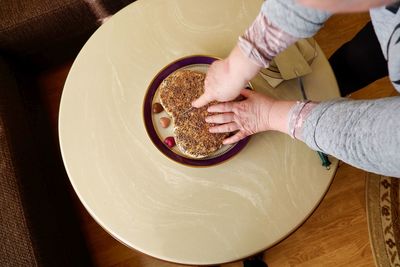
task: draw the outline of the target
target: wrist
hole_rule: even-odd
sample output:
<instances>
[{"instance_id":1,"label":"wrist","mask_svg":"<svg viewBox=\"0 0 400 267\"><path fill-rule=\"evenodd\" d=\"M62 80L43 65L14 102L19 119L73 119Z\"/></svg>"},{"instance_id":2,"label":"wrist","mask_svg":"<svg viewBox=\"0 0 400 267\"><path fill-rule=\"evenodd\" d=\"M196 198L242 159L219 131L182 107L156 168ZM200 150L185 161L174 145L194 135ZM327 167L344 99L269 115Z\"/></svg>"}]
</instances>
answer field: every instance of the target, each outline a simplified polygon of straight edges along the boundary
<instances>
[{"instance_id":1,"label":"wrist","mask_svg":"<svg viewBox=\"0 0 400 267\"><path fill-rule=\"evenodd\" d=\"M278 131L286 134L289 134L289 123L288 125L289 118L291 111L296 104L296 101L278 101L278 100L273 102L269 111L268 116L268 120L269 130L270 130Z\"/></svg>"},{"instance_id":2,"label":"wrist","mask_svg":"<svg viewBox=\"0 0 400 267\"><path fill-rule=\"evenodd\" d=\"M258 73L262 66L259 66L250 60L241 50L237 44L227 59L228 68L232 78L237 79L241 83L240 86L242 88Z\"/></svg>"}]
</instances>

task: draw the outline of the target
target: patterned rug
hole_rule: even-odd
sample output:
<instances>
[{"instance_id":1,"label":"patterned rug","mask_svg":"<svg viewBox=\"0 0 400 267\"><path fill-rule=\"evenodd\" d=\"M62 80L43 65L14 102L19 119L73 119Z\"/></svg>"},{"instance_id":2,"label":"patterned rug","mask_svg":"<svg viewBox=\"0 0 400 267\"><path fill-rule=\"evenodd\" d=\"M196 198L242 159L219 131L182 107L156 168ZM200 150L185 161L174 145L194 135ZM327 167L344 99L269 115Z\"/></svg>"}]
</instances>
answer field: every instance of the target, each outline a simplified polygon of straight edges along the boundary
<instances>
[{"instance_id":1,"label":"patterned rug","mask_svg":"<svg viewBox=\"0 0 400 267\"><path fill-rule=\"evenodd\" d=\"M379 267L400 267L400 183L400 179L381 176L374 174L367 174L366 189L367 211L370 240L376 264Z\"/></svg>"}]
</instances>

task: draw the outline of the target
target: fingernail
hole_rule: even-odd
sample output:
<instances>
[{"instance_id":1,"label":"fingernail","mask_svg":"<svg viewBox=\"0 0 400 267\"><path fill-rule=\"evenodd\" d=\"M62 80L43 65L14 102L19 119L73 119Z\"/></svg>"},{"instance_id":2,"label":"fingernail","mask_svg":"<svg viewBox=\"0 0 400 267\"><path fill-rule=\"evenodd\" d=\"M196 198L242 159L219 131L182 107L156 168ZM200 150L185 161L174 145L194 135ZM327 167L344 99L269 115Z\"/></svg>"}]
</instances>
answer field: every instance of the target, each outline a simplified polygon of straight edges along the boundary
<instances>
[{"instance_id":1,"label":"fingernail","mask_svg":"<svg viewBox=\"0 0 400 267\"><path fill-rule=\"evenodd\" d=\"M211 128L209 128L209 132L211 133L215 133L215 129Z\"/></svg>"}]
</instances>

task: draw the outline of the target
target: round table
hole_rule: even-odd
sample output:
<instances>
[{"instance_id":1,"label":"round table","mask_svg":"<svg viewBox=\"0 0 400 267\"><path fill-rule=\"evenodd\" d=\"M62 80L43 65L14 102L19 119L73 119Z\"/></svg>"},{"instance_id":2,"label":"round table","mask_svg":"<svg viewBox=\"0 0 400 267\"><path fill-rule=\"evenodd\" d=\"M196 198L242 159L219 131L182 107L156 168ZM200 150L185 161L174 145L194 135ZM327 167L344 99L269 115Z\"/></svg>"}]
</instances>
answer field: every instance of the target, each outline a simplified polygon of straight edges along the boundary
<instances>
[{"instance_id":1,"label":"round table","mask_svg":"<svg viewBox=\"0 0 400 267\"><path fill-rule=\"evenodd\" d=\"M337 160L333 159L331 171L323 168L317 154L301 142L277 132L270 132L254 135L246 146L238 155L218 165L204 168L196 168L179 164L166 157L155 148L145 131L142 113L144 96L151 80L162 68L178 58L198 54L226 57L244 31L258 14L262 1L234 0L204 1L184 0L144 0L135 2L122 10L100 27L84 46L76 59L68 76L63 92L59 117L59 136L63 159L73 187L83 204L96 221L116 239L132 248L159 259L184 264L216 264L238 260L264 250L278 242L295 230L313 211L326 193L335 172ZM309 98L317 101L339 96L337 85L328 63L321 50L317 47L318 56L312 64L313 72L303 78ZM297 81L288 81L273 89L258 75L251 83L256 90L284 99L302 99Z\"/></svg>"}]
</instances>

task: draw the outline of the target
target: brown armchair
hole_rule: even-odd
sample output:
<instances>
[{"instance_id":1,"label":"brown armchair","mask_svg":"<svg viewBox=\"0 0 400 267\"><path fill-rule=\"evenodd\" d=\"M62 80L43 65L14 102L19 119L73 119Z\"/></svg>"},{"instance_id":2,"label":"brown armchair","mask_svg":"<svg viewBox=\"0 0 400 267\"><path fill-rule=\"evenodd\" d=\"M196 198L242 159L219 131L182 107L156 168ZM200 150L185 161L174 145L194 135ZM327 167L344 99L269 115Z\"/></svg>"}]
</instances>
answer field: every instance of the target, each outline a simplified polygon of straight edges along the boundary
<instances>
[{"instance_id":1,"label":"brown armchair","mask_svg":"<svg viewBox=\"0 0 400 267\"><path fill-rule=\"evenodd\" d=\"M54 67L74 58L84 43L100 24L103 17L114 13L133 0L107 0L101 1L85 0L3 0L0 4L0 241L0 266L91 266L91 261L73 203L74 196L60 156L60 152L40 96L40 88L36 87L35 78L39 71Z\"/></svg>"}]
</instances>

